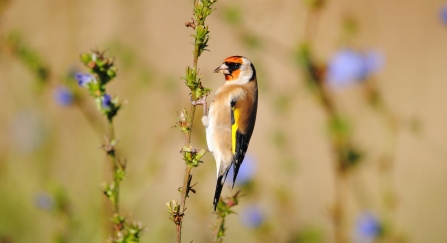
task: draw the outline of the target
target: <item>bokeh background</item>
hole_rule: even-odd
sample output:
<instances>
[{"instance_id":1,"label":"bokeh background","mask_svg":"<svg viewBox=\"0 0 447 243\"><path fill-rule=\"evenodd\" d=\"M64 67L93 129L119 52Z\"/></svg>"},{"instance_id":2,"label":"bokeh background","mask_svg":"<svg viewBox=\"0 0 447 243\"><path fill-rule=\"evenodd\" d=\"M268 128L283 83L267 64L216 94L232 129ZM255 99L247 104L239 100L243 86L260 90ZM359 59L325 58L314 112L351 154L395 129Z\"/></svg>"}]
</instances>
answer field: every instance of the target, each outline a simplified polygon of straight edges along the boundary
<instances>
[{"instance_id":1,"label":"bokeh background","mask_svg":"<svg viewBox=\"0 0 447 243\"><path fill-rule=\"evenodd\" d=\"M330 118L308 81L301 57L304 46L311 50L314 64L326 73L323 80L332 104L343 118L336 125L356 148L353 163L345 173L341 198L344 222L343 230L349 242L447 242L447 108L447 67L447 2L439 0L376 1L370 0L328 0L319 6L317 1L263 0L219 0L207 21L210 31L209 50L198 59L203 83L214 91L224 82L223 76L211 72L229 55L247 56L257 68L260 88L257 124L249 148L245 171L236 187L246 194L227 221L226 242L334 242L335 204L340 192L337 188L337 161L332 145ZM174 126L179 108L189 107L189 91L180 78L188 65L192 65L192 29L183 25L192 18L193 1L43 0L0 0L0 243L40 242L104 242L109 235L107 201L100 191L100 184L109 179L110 169L101 146L105 129L105 118L98 114L93 101L73 78L74 73L85 70L79 61L79 54L95 49L107 50L107 54L115 57L119 68L118 77L108 87L109 92L127 101L116 119L116 134L120 139L117 153L128 161L127 174L121 188L121 207L124 214L147 226L141 242L174 242L175 226L168 218L165 202L180 198L177 189L181 186L185 165L179 152L183 145L183 135ZM212 201L215 185L215 161L208 153L202 165L193 170L197 193L188 199L183 232L184 241L212 242ZM203 127L197 119L193 134L193 145L199 148L206 146ZM222 194L231 195L229 185ZM197 118L203 115L198 108Z\"/></svg>"}]
</instances>

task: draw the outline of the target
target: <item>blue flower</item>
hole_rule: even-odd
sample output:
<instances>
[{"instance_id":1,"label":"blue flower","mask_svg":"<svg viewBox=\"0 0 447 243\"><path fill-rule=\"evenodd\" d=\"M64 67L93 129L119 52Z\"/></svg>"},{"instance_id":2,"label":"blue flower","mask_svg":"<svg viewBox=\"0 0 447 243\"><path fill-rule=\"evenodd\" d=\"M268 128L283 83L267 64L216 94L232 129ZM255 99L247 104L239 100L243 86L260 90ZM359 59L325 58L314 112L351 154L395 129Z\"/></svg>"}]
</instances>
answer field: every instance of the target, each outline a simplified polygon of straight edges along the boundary
<instances>
[{"instance_id":1,"label":"blue flower","mask_svg":"<svg viewBox=\"0 0 447 243\"><path fill-rule=\"evenodd\" d=\"M368 243L375 242L375 241L380 235L382 230L382 226L380 222L376 216L373 213L369 212L363 212L357 219L355 231L354 236L354 242L359 243Z\"/></svg>"},{"instance_id":2,"label":"blue flower","mask_svg":"<svg viewBox=\"0 0 447 243\"><path fill-rule=\"evenodd\" d=\"M239 186L247 183L252 180L256 170L256 165L254 160L251 156L247 154L244 159L242 164L240 167L237 178L235 184ZM226 182L232 185L234 175L233 166L231 166L229 170L229 171Z\"/></svg>"},{"instance_id":3,"label":"blue flower","mask_svg":"<svg viewBox=\"0 0 447 243\"><path fill-rule=\"evenodd\" d=\"M444 5L441 9L440 13L440 17L442 22L447 25L447 5Z\"/></svg>"},{"instance_id":4,"label":"blue flower","mask_svg":"<svg viewBox=\"0 0 447 243\"><path fill-rule=\"evenodd\" d=\"M111 96L108 94L104 94L102 97L101 102L102 100L102 108L107 109L105 110L111 109L112 105L113 105L112 102Z\"/></svg>"},{"instance_id":5,"label":"blue flower","mask_svg":"<svg viewBox=\"0 0 447 243\"><path fill-rule=\"evenodd\" d=\"M36 206L40 209L49 211L53 209L55 204L53 197L47 193L43 192L41 192L36 195L35 202Z\"/></svg>"},{"instance_id":6,"label":"blue flower","mask_svg":"<svg viewBox=\"0 0 447 243\"><path fill-rule=\"evenodd\" d=\"M260 226L264 221L264 215L261 209L257 206L253 205L245 208L240 215L242 223L246 226L250 228L256 228Z\"/></svg>"},{"instance_id":7,"label":"blue flower","mask_svg":"<svg viewBox=\"0 0 447 243\"><path fill-rule=\"evenodd\" d=\"M364 58L366 70L367 75L371 75L381 71L384 65L384 58L382 54L382 53L377 50L370 50L365 53Z\"/></svg>"},{"instance_id":8,"label":"blue flower","mask_svg":"<svg viewBox=\"0 0 447 243\"><path fill-rule=\"evenodd\" d=\"M74 99L73 94L70 89L62 86L57 88L56 89L54 93L54 98L56 101L56 103L62 106L68 106L72 104Z\"/></svg>"},{"instance_id":9,"label":"blue flower","mask_svg":"<svg viewBox=\"0 0 447 243\"><path fill-rule=\"evenodd\" d=\"M94 82L92 83L96 83L96 79L90 74L84 73L81 73L79 72L75 74L75 78L78 82L78 85L82 87L88 87L88 84Z\"/></svg>"},{"instance_id":10,"label":"blue flower","mask_svg":"<svg viewBox=\"0 0 447 243\"><path fill-rule=\"evenodd\" d=\"M364 80L371 75L381 70L384 62L384 59L381 53L377 51L369 51L364 54L352 49L346 48L338 51L331 59L328 65L327 74L327 81L329 85L342 88L356 83Z\"/></svg>"}]
</instances>

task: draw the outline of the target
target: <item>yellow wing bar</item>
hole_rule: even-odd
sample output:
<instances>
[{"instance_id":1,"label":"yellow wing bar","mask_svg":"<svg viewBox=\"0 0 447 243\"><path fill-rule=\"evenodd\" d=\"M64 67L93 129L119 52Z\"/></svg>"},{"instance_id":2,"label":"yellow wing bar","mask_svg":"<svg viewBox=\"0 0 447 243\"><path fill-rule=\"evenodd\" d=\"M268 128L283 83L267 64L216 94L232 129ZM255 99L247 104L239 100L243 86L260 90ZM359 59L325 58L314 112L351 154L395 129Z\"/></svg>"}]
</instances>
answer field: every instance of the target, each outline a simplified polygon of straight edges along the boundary
<instances>
[{"instance_id":1,"label":"yellow wing bar","mask_svg":"<svg viewBox=\"0 0 447 243\"><path fill-rule=\"evenodd\" d=\"M234 122L232 125L232 153L235 154L236 154L236 132L238 129L238 123L239 119L240 111L239 109L233 107L232 112L233 112Z\"/></svg>"}]
</instances>

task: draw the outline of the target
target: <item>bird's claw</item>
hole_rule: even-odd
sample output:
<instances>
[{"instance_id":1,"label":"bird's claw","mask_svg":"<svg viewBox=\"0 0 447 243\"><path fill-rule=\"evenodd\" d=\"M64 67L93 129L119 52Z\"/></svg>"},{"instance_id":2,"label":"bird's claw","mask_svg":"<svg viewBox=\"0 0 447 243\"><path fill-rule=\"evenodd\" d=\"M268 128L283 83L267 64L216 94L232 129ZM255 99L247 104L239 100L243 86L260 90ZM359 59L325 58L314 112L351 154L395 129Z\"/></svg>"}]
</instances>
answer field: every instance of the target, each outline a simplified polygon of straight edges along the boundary
<instances>
[{"instance_id":1,"label":"bird's claw","mask_svg":"<svg viewBox=\"0 0 447 243\"><path fill-rule=\"evenodd\" d=\"M204 95L202 96L196 100L192 100L192 97L191 100L192 105L196 106L198 105L202 105L203 107L204 114L206 117L208 113L208 109L206 99L207 95ZM204 124L206 127L208 126ZM202 121L203 123L203 118Z\"/></svg>"},{"instance_id":2,"label":"bird's claw","mask_svg":"<svg viewBox=\"0 0 447 243\"><path fill-rule=\"evenodd\" d=\"M192 100L192 97L191 99L191 103L196 106L199 105L206 105L206 96L203 96L201 97L196 100Z\"/></svg>"}]
</instances>

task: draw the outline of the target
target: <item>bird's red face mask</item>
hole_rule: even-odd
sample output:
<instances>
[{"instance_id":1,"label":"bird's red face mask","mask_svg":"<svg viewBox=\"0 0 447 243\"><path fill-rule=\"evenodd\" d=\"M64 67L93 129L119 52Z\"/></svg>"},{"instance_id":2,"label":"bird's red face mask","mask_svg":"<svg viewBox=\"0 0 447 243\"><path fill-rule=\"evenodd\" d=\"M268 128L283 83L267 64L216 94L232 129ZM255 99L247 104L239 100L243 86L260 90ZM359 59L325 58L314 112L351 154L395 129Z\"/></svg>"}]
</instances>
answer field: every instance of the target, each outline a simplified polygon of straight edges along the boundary
<instances>
[{"instance_id":1,"label":"bird's red face mask","mask_svg":"<svg viewBox=\"0 0 447 243\"><path fill-rule=\"evenodd\" d=\"M238 79L241 71L240 68L241 67L243 62L241 57L237 56L233 56L235 57L230 57L224 60L224 63L213 71L216 73L221 73L225 75L225 77L226 81L230 81Z\"/></svg>"}]
</instances>

